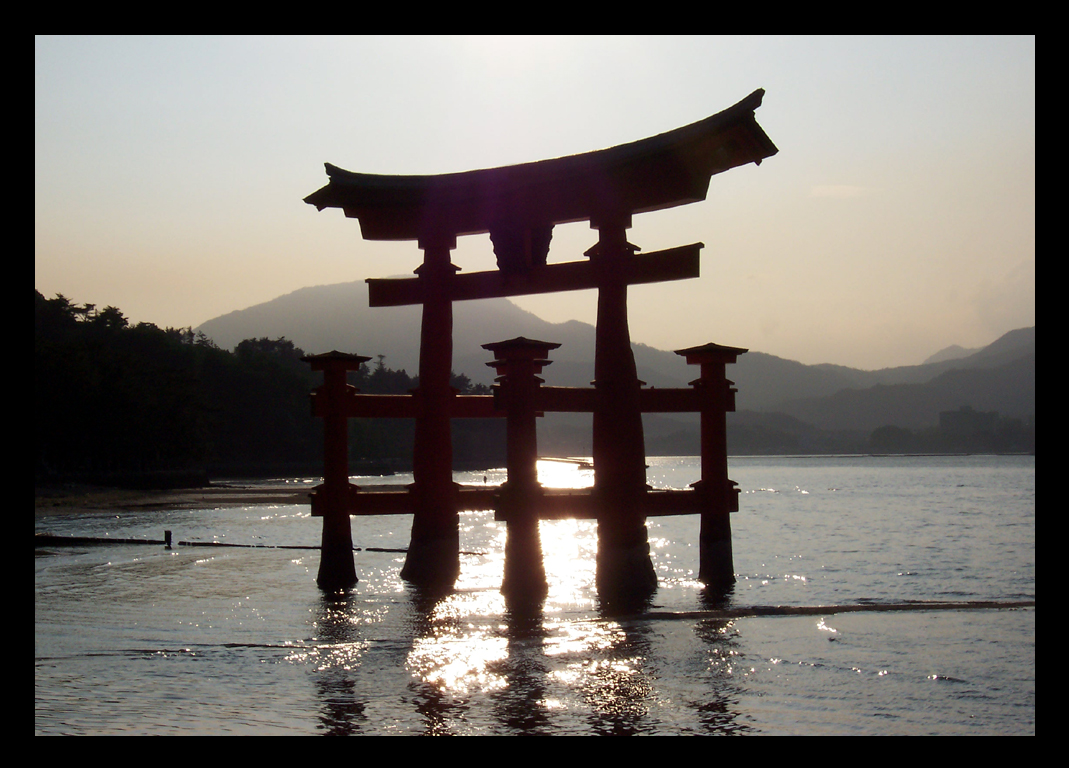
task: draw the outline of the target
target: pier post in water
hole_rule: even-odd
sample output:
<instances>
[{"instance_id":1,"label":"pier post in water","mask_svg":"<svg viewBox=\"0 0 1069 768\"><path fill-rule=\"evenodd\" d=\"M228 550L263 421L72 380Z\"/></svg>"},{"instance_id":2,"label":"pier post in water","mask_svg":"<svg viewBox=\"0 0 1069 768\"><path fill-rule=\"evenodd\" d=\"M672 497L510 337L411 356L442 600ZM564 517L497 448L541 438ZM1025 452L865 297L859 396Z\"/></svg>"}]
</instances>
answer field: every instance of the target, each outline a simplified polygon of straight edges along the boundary
<instances>
[{"instance_id":1,"label":"pier post in water","mask_svg":"<svg viewBox=\"0 0 1069 768\"><path fill-rule=\"evenodd\" d=\"M320 567L317 578L317 585L326 592L347 589L357 584L354 560L350 518L350 498L357 488L349 483L347 414L346 401L358 391L346 382L347 371L357 369L371 358L334 351L302 358L314 370L324 371L324 384L313 393L313 414L324 419L324 482L312 494L312 514L323 518Z\"/></svg>"},{"instance_id":2,"label":"pier post in water","mask_svg":"<svg viewBox=\"0 0 1069 768\"><path fill-rule=\"evenodd\" d=\"M496 368L498 374L495 398L507 414L507 481L501 488L498 506L498 518L506 520L507 528L502 592L509 596L525 597L544 596L548 588L542 554L539 527L539 507L542 491L537 475L537 441L536 426L538 389L542 382L538 375L549 362L547 352L561 345L518 337L512 340L482 345L497 357L489 365Z\"/></svg>"},{"instance_id":3,"label":"pier post in water","mask_svg":"<svg viewBox=\"0 0 1069 768\"><path fill-rule=\"evenodd\" d=\"M700 365L700 377L690 383L699 393L701 421L701 480L693 485L697 493L701 510L699 579L712 588L726 588L735 583L731 537L730 512L738 511L738 488L728 477L726 427L726 413L735 410L735 390L731 381L726 378L726 365L735 363L738 356L749 350L711 344L677 351L689 364Z\"/></svg>"},{"instance_id":4,"label":"pier post in water","mask_svg":"<svg viewBox=\"0 0 1069 768\"><path fill-rule=\"evenodd\" d=\"M415 427L413 457L413 520L409 550L400 575L407 581L425 586L452 586L458 577L460 569L457 488L452 479L452 449L450 415L456 392L450 385L453 328L451 282L458 268L450 262L450 252L456 245L456 237L442 230L420 237L419 244L424 251L424 263L416 270L421 288L423 309L421 331L418 387L414 392L419 404Z\"/></svg>"}]
</instances>

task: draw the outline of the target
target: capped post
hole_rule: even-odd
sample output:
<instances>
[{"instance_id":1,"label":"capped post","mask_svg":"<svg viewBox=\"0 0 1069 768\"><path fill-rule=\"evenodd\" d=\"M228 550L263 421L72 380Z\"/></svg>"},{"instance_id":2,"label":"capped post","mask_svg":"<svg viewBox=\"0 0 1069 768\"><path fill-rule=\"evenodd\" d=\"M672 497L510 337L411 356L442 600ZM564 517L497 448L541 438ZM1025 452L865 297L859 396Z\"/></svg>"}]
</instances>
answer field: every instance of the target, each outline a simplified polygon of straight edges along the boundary
<instances>
[{"instance_id":1,"label":"capped post","mask_svg":"<svg viewBox=\"0 0 1069 768\"><path fill-rule=\"evenodd\" d=\"M357 389L346 382L347 372L357 370L371 358L335 351L302 357L314 371L324 372L324 383L312 393L312 414L324 419L324 482L312 493L312 514L323 518L320 567L317 578L318 586L328 592L350 588L358 582L355 570L351 529L349 515L351 495L358 489L349 483L348 454L347 400L357 393Z\"/></svg>"},{"instance_id":2,"label":"capped post","mask_svg":"<svg viewBox=\"0 0 1069 768\"><path fill-rule=\"evenodd\" d=\"M710 343L701 346L675 351L690 364L700 366L700 378L689 383L698 391L701 419L701 480L691 486L697 491L701 510L699 579L708 586L723 589L735 583L729 512L738 511L738 488L728 477L726 426L726 413L735 410L734 383L726 378L726 365L735 363L738 356L749 350Z\"/></svg>"},{"instance_id":3,"label":"capped post","mask_svg":"<svg viewBox=\"0 0 1069 768\"><path fill-rule=\"evenodd\" d=\"M502 590L508 596L544 596L547 586L541 547L538 516L542 490L537 478L537 436L536 429L538 389L543 382L538 376L550 361L546 355L550 350L558 348L560 344L517 337L507 341L486 344L482 347L494 353L496 359L489 363L498 373L495 397L499 409L505 410L507 425L507 481L501 489L498 502L497 517L506 521L505 569Z\"/></svg>"}]
</instances>

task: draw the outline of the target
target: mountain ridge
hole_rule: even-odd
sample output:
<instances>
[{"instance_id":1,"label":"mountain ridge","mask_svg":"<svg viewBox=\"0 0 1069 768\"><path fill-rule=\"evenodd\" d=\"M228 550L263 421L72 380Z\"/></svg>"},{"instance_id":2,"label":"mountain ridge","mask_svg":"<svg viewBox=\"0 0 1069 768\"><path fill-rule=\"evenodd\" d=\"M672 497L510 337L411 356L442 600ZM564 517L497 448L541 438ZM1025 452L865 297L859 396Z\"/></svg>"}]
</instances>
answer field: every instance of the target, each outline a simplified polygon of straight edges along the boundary
<instances>
[{"instance_id":1,"label":"mountain ridge","mask_svg":"<svg viewBox=\"0 0 1069 768\"><path fill-rule=\"evenodd\" d=\"M727 374L736 384L738 410L781 412L824 429L871 429L882 413L893 417L901 427L918 427L938 419L938 409L947 410L966 404L1018 417L1034 415L1035 326L1010 331L988 345L963 357L869 371L831 364L808 365L754 350L742 356ZM197 328L221 347L230 348L246 338L285 337L309 353L337 349L371 356L382 355L390 368L418 372L420 307L369 308L365 281L302 288L267 302L211 319ZM494 372L486 366L491 357L480 345L521 335L561 344L542 376L550 386L588 386L593 377L595 327L575 320L552 324L504 299L454 303L454 371L467 375L474 383L492 383ZM679 355L642 344L633 344L639 379L654 387L681 387L696 376ZM686 339L680 347L696 344L703 340ZM739 340L705 339L733 344ZM973 371L943 377L953 371Z\"/></svg>"}]
</instances>

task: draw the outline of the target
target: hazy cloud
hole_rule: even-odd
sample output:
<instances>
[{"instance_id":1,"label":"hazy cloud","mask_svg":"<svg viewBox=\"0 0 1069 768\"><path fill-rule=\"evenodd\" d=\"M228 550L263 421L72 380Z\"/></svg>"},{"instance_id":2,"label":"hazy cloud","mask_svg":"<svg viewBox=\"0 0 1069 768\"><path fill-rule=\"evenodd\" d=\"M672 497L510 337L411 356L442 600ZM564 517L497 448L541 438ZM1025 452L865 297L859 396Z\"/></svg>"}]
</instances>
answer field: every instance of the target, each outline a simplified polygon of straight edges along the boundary
<instances>
[{"instance_id":1,"label":"hazy cloud","mask_svg":"<svg viewBox=\"0 0 1069 768\"><path fill-rule=\"evenodd\" d=\"M811 197L848 198L860 197L871 193L873 189L865 187L850 185L819 185L812 188L810 194Z\"/></svg>"},{"instance_id":2,"label":"hazy cloud","mask_svg":"<svg viewBox=\"0 0 1069 768\"><path fill-rule=\"evenodd\" d=\"M979 286L974 300L977 314L986 330L1002 333L1004 328L1028 327L1035 324L1035 259L1028 259L1017 263L1001 280L994 282L985 281Z\"/></svg>"}]
</instances>

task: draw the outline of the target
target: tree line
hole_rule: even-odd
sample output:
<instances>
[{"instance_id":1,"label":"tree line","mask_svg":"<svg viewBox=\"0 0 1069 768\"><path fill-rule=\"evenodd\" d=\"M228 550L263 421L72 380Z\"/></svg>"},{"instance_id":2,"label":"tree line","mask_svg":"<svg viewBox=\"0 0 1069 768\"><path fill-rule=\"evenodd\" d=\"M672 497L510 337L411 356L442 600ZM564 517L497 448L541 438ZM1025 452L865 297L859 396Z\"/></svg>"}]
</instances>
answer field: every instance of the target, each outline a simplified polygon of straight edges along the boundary
<instances>
[{"instance_id":1,"label":"tree line","mask_svg":"<svg viewBox=\"0 0 1069 768\"><path fill-rule=\"evenodd\" d=\"M160 328L150 323L131 324L118 308L75 304L62 294L48 300L35 289L35 481L76 480L124 485L183 485L212 477L319 474L322 467L322 424L310 414L309 394L322 377L301 360L305 352L286 339L245 339L231 351L221 349L206 336L191 329ZM378 473L410 468L414 424L406 419L362 419L350 421L350 453L354 472ZM454 464L459 467L477 468L503 464L505 447L503 420L458 420L454 422ZM418 378L387 367L381 354L376 363L351 373L349 382L365 393L403 394L418 386ZM468 376L453 374L452 385L463 394L487 393L489 388L472 384Z\"/></svg>"}]
</instances>

